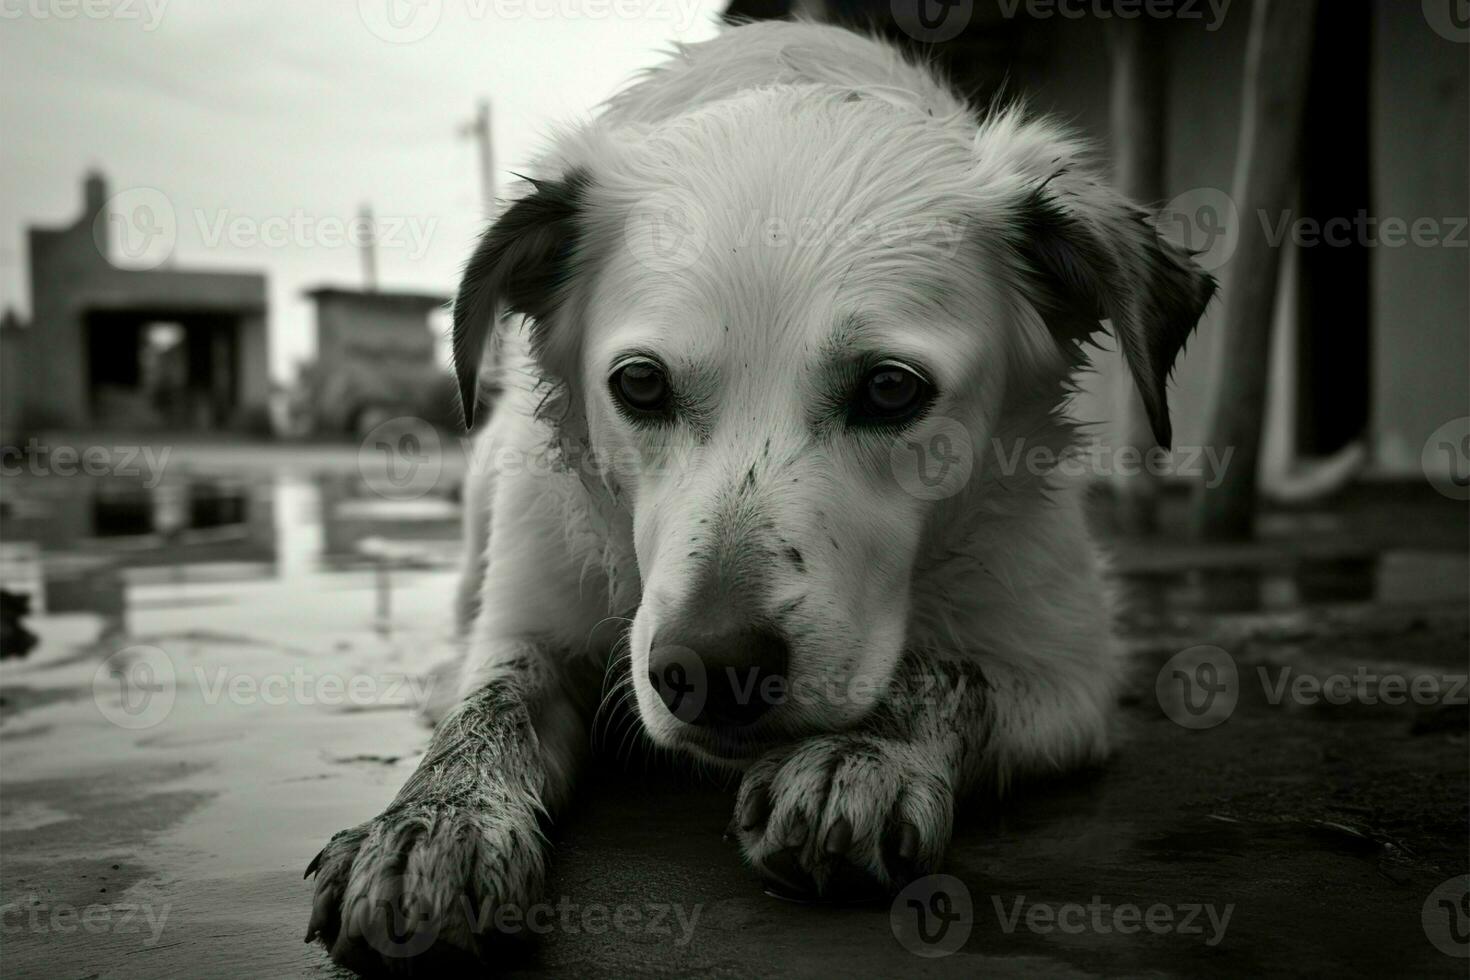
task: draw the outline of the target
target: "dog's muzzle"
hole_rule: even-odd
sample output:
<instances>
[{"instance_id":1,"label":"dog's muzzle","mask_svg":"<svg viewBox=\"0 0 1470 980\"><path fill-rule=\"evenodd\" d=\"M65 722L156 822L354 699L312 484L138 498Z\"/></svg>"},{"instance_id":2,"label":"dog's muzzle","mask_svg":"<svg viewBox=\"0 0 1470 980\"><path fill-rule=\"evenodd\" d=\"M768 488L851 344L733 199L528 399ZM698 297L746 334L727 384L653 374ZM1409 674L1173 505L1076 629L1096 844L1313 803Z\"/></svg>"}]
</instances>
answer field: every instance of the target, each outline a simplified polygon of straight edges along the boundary
<instances>
[{"instance_id":1,"label":"dog's muzzle","mask_svg":"<svg viewBox=\"0 0 1470 980\"><path fill-rule=\"evenodd\" d=\"M789 651L787 641L777 632L763 628L745 628L715 633L679 633L657 637L650 652L648 674L652 686L672 715L688 725L721 728L742 728L754 724L773 707L785 701Z\"/></svg>"}]
</instances>

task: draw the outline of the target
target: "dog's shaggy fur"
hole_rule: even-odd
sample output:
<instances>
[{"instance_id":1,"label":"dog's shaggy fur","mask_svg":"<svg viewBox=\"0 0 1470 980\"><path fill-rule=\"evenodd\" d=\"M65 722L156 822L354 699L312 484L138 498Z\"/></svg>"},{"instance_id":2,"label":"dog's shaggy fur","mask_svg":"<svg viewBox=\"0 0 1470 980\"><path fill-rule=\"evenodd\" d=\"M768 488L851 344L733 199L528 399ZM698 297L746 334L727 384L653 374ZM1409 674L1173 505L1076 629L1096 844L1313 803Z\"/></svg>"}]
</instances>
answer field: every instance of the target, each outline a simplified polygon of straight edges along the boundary
<instances>
[{"instance_id":1,"label":"dog's shaggy fur","mask_svg":"<svg viewBox=\"0 0 1470 980\"><path fill-rule=\"evenodd\" d=\"M466 656L458 706L440 723L426 758L386 813L334 838L320 856L311 930L346 964L397 963L381 941L400 915L429 926L439 948L485 957L486 910L535 901L549 857L540 822L568 800L606 671L621 678L652 741L744 772L733 823L748 861L783 887L829 895L853 868L885 888L940 863L960 796L994 797L1018 776L1062 771L1103 757L1116 668L1107 590L1083 521L1080 488L1045 470L1004 465L990 447L1066 450L1075 436L1061 409L1084 342L1109 321L1162 444L1169 441L1166 374L1213 292L1213 283L1090 170L1083 147L1056 126L1009 107L978 115L931 73L884 44L831 26L765 22L689 47L612 101L595 121L560 137L522 196L502 212L469 262L455 309L456 357L468 415L474 416L481 355L494 322L506 324L497 359L504 394L481 441L466 496L470 554L460 603ZM687 724L666 709L648 676L652 652L661 642L757 625L786 639L789 696L745 730ZM935 391L927 411L894 430L844 424L842 401L874 358L920 366ZM948 495L909 491L893 448L934 446L959 432L974 460L970 477ZM608 380L631 355L659 362L677 393L677 413L654 426L618 407Z\"/></svg>"}]
</instances>

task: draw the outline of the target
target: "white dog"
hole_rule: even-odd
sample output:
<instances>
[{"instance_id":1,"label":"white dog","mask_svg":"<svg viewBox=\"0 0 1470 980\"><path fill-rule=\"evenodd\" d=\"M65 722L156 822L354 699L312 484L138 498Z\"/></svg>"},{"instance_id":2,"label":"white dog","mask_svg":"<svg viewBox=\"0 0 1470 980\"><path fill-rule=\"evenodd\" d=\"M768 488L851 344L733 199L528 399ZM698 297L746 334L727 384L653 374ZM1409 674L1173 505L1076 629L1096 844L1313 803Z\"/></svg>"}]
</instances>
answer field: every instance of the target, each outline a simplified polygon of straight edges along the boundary
<instances>
[{"instance_id":1,"label":"white dog","mask_svg":"<svg viewBox=\"0 0 1470 980\"><path fill-rule=\"evenodd\" d=\"M1215 285L1088 167L1083 147L1052 124L1011 108L978 115L933 75L885 44L830 26L762 22L690 47L613 100L594 121L560 138L523 195L488 229L468 265L454 309L456 356L466 412L473 419L484 342L502 316L507 329L498 360L504 394L483 437L467 494L471 558L465 580L466 660L459 702L438 727L423 762L385 813L334 837L310 868L319 872L310 930L345 964L376 967L404 953L402 921L420 924L438 950L485 957L495 910L537 902L549 856L542 823L570 798L606 675L620 677L652 742L744 773L733 821L747 860L780 888L830 896L856 872L887 889L940 863L960 796L993 797L1019 776L1059 772L1103 757L1117 665L1107 588L1084 525L1080 491L1054 473L1003 464L989 446L1066 450L1075 434L1061 410L1084 342L1109 321L1161 443L1169 444L1166 375Z\"/></svg>"}]
</instances>

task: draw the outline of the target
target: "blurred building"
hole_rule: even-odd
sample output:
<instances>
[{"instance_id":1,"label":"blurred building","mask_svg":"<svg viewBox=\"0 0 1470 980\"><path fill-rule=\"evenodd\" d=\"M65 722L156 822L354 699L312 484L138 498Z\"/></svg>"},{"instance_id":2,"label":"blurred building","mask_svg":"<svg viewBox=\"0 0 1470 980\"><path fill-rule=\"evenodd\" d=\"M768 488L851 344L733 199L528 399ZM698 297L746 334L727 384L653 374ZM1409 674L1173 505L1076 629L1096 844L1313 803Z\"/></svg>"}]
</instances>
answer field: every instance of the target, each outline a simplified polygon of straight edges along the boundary
<instances>
[{"instance_id":1,"label":"blurred building","mask_svg":"<svg viewBox=\"0 0 1470 980\"><path fill-rule=\"evenodd\" d=\"M1289 215L1227 214L1240 136L1244 69L1252 3L1128 5L1092 0L942 3L918 0L732 0L726 17L759 19L797 15L878 30L941 65L978 106L1000 95L1024 96L1033 109L1065 120L1118 158L1115 124L1120 102L1114 59L1119 32L1138 31L1138 48L1158 60L1142 95L1158 97L1157 145L1145 149L1162 157L1157 206L1173 201L1208 225L1195 231L1226 235L1232 221L1281 235L1282 286L1275 326L1263 475L1269 479L1303 461L1333 454L1355 442L1366 443L1371 470L1382 475L1418 475L1427 437L1470 405L1470 266L1465 219L1470 209L1470 61L1453 5L1385 0L1336 0L1319 4L1303 132L1298 203ZM1170 396L1177 446L1201 445L1214 347L1224 302L1216 301L1175 372ZM1081 419L1111 419L1123 376L1117 358L1102 357L1077 408ZM1353 223L1333 244L1321 233L1305 248L1292 238L1335 217ZM1228 259L1213 269L1229 297L1232 269ZM1417 244L1405 232L1420 221L1430 240ZM1139 16L1154 5L1171 16Z\"/></svg>"},{"instance_id":2,"label":"blurred building","mask_svg":"<svg viewBox=\"0 0 1470 980\"><path fill-rule=\"evenodd\" d=\"M4 362L3 424L7 440L40 429L189 430L243 430L267 426L269 398L266 277L262 274L162 268L125 270L109 260L112 222L138 218L112 212L104 178L95 172L85 179L82 213L66 227L27 229L32 319L24 327L9 317L0 333Z\"/></svg>"},{"instance_id":3,"label":"blurred building","mask_svg":"<svg viewBox=\"0 0 1470 980\"><path fill-rule=\"evenodd\" d=\"M400 416L416 416L435 423L452 420L454 403L450 378L437 362L434 336L429 314L446 306L448 297L431 294L322 287L306 292L316 305L317 361L304 370L299 396L306 402L298 408L309 418L309 428L315 432L364 433L383 421Z\"/></svg>"},{"instance_id":4,"label":"blurred building","mask_svg":"<svg viewBox=\"0 0 1470 980\"><path fill-rule=\"evenodd\" d=\"M25 401L24 359L29 331L12 308L0 311L0 445L12 445L18 442L24 430L20 427Z\"/></svg>"}]
</instances>

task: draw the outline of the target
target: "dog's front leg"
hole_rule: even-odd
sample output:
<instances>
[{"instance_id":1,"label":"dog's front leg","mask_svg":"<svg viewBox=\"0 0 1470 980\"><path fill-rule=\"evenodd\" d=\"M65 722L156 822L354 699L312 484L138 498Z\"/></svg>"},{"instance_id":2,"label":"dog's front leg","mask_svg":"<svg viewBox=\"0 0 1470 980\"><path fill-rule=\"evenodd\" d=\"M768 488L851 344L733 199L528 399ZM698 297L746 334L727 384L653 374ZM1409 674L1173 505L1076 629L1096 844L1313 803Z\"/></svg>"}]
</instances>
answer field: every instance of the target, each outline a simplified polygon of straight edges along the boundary
<instances>
[{"instance_id":1,"label":"dog's front leg","mask_svg":"<svg viewBox=\"0 0 1470 980\"><path fill-rule=\"evenodd\" d=\"M734 822L746 859L781 891L830 897L861 897L892 889L938 867L951 836L956 800L967 795L996 794L1018 775L1069 768L1104 754L1110 687L1102 675L1067 681L961 655L908 654L899 667L884 702L853 730L805 738L766 754L745 772L738 798Z\"/></svg>"},{"instance_id":2,"label":"dog's front leg","mask_svg":"<svg viewBox=\"0 0 1470 980\"><path fill-rule=\"evenodd\" d=\"M318 874L307 942L318 937L336 961L359 970L398 970L430 960L485 959L491 951L487 941L511 908L519 915L540 898L548 858L540 821L568 799L575 762L586 743L586 731L557 659L539 643L496 643L467 674L463 700L437 727L426 755L389 807L378 818L336 834L307 870Z\"/></svg>"}]
</instances>

